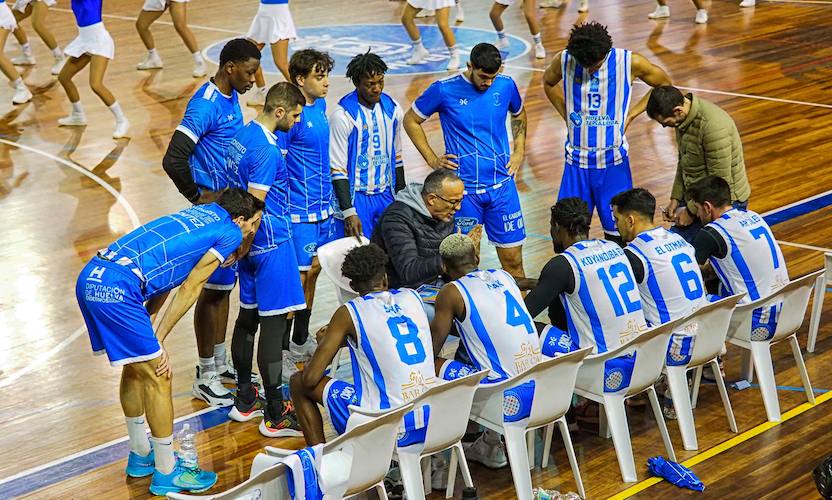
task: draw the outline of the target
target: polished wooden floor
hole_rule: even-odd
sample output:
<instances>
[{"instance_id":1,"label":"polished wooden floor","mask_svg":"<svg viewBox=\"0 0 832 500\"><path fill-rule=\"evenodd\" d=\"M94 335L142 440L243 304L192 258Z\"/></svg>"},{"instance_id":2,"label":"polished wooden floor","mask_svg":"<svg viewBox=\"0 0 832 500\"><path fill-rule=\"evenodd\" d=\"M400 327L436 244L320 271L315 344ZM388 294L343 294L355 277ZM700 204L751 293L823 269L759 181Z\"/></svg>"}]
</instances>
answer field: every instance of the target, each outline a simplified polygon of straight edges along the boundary
<instances>
[{"instance_id":1,"label":"polished wooden floor","mask_svg":"<svg viewBox=\"0 0 832 500\"><path fill-rule=\"evenodd\" d=\"M132 122L131 140L111 141L112 117L80 77L79 85L91 124L85 129L58 129L55 121L70 110L64 94L48 71L50 55L25 22L41 65L23 72L36 94L31 104L11 108L0 119L0 267L4 282L0 294L0 480L125 436L117 394L119 373L100 358L92 358L73 293L76 274L93 253L139 223L183 207L183 201L161 169L161 156L191 94L202 81L190 78L190 58L170 24L157 23L153 28L166 68L153 74L134 71L144 52L133 25L140 1L108 0L105 21L118 46L106 80ZM745 145L753 209L764 213L830 189L832 111L832 3L761 1L755 9L739 9L736 2L714 2L708 26L693 25L693 7L687 2L672 2L673 19L654 23L645 17L654 8L649 0L593 0L589 16L577 16L574 4L563 10L540 9L546 47L552 53L563 47L571 24L586 17L608 24L617 46L636 50L665 68L675 82L724 107L735 118ZM816 495L809 472L832 448L828 444L832 418L825 403L695 466L710 498L811 498ZM561 172L564 127L546 101L540 82L544 64L528 56L511 62L504 71L515 78L525 96L529 119L528 156L518 180L530 236L525 248L527 274L535 275L552 253L547 235L547 208L554 200ZM218 492L247 478L252 457L266 444L299 448L300 439L270 442L258 434L256 425L223 423L199 434L201 464L219 473ZM635 184L649 188L662 200L669 194L676 156L671 133L641 117L628 131ZM793 277L821 268L823 248L830 246L832 208L823 208L773 227L783 247ZM403 3L383 0L292 0L293 13L298 26L397 22ZM146 498L148 480L124 479L124 459L118 458L101 467L29 494L33 498ZM194 0L188 13L201 47L246 30L258 4L255 0L230 3L222 0ZM624 491L611 442L584 431L573 435L588 496L599 499ZM196 354L190 314L176 327L168 346L173 355L176 416L188 415L205 407L189 397ZM731 438L715 389L704 387L696 417L701 453ZM655 423L638 408L630 416L639 479L647 479L646 458L663 453ZM815 388L832 389L832 328L822 323L817 353L805 355ZM574 481L558 439L553 446L554 466L532 473L535 485L574 491ZM757 389L730 392L741 433L766 420ZM496 473L471 465L482 498L509 498L514 494L508 469ZM406 107L437 76L388 76L386 89ZM48 19L62 47L76 34L68 0L61 0ZM773 350L779 385L800 386L788 347L776 346ZM489 29L488 0L465 0L466 26ZM322 278L313 323L323 324L332 310L332 289ZM414 147L405 139L405 161L409 178L420 179L427 171ZM686 493L664 482L639 493L638 497L673 498ZM506 29L524 37L528 34L519 8L506 11ZM779 393L783 411L803 403L802 393L785 390ZM330 103L351 89L345 78L332 79ZM697 455L682 450L677 426L668 424L680 461ZM730 379L738 376L738 354L731 348L725 362ZM441 137L436 119L428 123L430 141L441 151ZM10 102L11 90L0 88L0 102ZM492 248L486 249L486 262L497 262ZM17 50L11 41L6 52Z\"/></svg>"}]
</instances>

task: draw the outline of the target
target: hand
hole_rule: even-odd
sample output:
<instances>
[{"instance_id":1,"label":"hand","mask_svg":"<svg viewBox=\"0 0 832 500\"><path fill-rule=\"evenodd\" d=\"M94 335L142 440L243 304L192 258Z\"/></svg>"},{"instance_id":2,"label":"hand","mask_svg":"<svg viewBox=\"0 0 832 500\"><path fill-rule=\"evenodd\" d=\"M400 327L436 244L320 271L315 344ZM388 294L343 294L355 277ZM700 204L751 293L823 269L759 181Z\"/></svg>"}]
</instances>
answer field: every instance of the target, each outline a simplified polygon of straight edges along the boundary
<instances>
[{"instance_id":1,"label":"hand","mask_svg":"<svg viewBox=\"0 0 832 500\"><path fill-rule=\"evenodd\" d=\"M508 164L507 165L508 173L512 178L517 173L522 165L524 157L524 152L514 151L516 152L512 153Z\"/></svg>"},{"instance_id":2,"label":"hand","mask_svg":"<svg viewBox=\"0 0 832 500\"><path fill-rule=\"evenodd\" d=\"M663 220L667 222L676 222L676 217L675 213L677 210L679 204L678 200L671 199L667 205L662 212Z\"/></svg>"},{"instance_id":3,"label":"hand","mask_svg":"<svg viewBox=\"0 0 832 500\"><path fill-rule=\"evenodd\" d=\"M328 329L328 325L324 325L316 332L315 336L318 344L320 345L323 341Z\"/></svg>"},{"instance_id":4,"label":"hand","mask_svg":"<svg viewBox=\"0 0 832 500\"><path fill-rule=\"evenodd\" d=\"M172 375L172 367L171 367L168 353L160 343L160 346L162 350L162 353L159 359L159 363L155 371L158 377L165 377L170 379Z\"/></svg>"},{"instance_id":5,"label":"hand","mask_svg":"<svg viewBox=\"0 0 832 500\"><path fill-rule=\"evenodd\" d=\"M357 215L353 215L348 217L344 221L344 230L346 236L354 236L361 243L361 236L363 235L363 231L362 224L360 219Z\"/></svg>"},{"instance_id":6,"label":"hand","mask_svg":"<svg viewBox=\"0 0 832 500\"><path fill-rule=\"evenodd\" d=\"M194 204L204 204L213 203L220 195L222 191L207 191L207 190L200 193L200 197Z\"/></svg>"},{"instance_id":7,"label":"hand","mask_svg":"<svg viewBox=\"0 0 832 500\"><path fill-rule=\"evenodd\" d=\"M475 252L478 257L480 253L480 248L483 231L483 224L477 224L466 234L473 242L475 248Z\"/></svg>"},{"instance_id":8,"label":"hand","mask_svg":"<svg viewBox=\"0 0 832 500\"><path fill-rule=\"evenodd\" d=\"M534 289L538 284L539 279L529 278L522 278L514 277L515 280L518 287L521 291L526 291Z\"/></svg>"},{"instance_id":9,"label":"hand","mask_svg":"<svg viewBox=\"0 0 832 500\"><path fill-rule=\"evenodd\" d=\"M229 255L221 265L221 267L226 268L230 267L236 263L241 257L240 252L242 251L238 248L239 249Z\"/></svg>"},{"instance_id":10,"label":"hand","mask_svg":"<svg viewBox=\"0 0 832 500\"><path fill-rule=\"evenodd\" d=\"M443 155L436 157L433 161L429 162L429 166L434 169L443 168L451 170L456 170L459 166L451 160L457 158L457 156L452 154L443 154Z\"/></svg>"},{"instance_id":11,"label":"hand","mask_svg":"<svg viewBox=\"0 0 832 500\"><path fill-rule=\"evenodd\" d=\"M694 218L690 211L685 207L683 207L676 210L676 224L681 227L685 227L689 226L694 222Z\"/></svg>"}]
</instances>

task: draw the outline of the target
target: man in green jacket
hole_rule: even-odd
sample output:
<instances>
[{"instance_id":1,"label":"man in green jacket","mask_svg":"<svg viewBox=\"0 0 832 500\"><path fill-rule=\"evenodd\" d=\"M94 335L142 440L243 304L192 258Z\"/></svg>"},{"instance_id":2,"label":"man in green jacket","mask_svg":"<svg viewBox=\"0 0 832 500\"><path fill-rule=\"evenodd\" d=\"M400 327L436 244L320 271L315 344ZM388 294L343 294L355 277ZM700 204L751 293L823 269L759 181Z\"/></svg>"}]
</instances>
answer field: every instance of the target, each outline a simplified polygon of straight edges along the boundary
<instances>
[{"instance_id":1,"label":"man in green jacket","mask_svg":"<svg viewBox=\"0 0 832 500\"><path fill-rule=\"evenodd\" d=\"M681 234L686 240L691 241L702 225L696 216L695 210L685 196L688 187L704 177L711 175L720 177L727 181L731 189L732 202L736 208L747 208L751 190L746 173L741 140L734 121L724 110L712 103L691 94L683 95L679 89L671 86L661 86L653 89L647 104L646 113L664 127L675 127L678 152L678 164L670 200L663 212L664 220L676 223L671 230Z\"/></svg>"}]
</instances>

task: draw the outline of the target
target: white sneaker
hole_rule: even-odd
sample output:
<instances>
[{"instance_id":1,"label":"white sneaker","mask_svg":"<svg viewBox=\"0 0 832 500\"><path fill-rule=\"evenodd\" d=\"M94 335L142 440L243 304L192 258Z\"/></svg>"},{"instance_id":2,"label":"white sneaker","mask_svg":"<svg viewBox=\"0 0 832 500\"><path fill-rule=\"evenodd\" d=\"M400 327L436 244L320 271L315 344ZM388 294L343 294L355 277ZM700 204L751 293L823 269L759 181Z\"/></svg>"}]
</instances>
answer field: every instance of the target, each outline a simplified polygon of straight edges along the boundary
<instances>
[{"instance_id":1,"label":"white sneaker","mask_svg":"<svg viewBox=\"0 0 832 500\"><path fill-rule=\"evenodd\" d=\"M657 5L654 11L647 15L649 19L658 19L669 18L670 16L669 6L665 6Z\"/></svg>"},{"instance_id":2,"label":"white sneaker","mask_svg":"<svg viewBox=\"0 0 832 500\"><path fill-rule=\"evenodd\" d=\"M564 2L563 0L542 0L539 4L541 8L560 8L563 6Z\"/></svg>"},{"instance_id":3,"label":"white sneaker","mask_svg":"<svg viewBox=\"0 0 832 500\"><path fill-rule=\"evenodd\" d=\"M422 64L429 55L429 53L425 47L421 45L413 48L411 56L406 63L409 65Z\"/></svg>"},{"instance_id":4,"label":"white sneaker","mask_svg":"<svg viewBox=\"0 0 832 500\"><path fill-rule=\"evenodd\" d=\"M28 66L35 65L36 60L33 54L22 54L11 59L12 64L18 66Z\"/></svg>"},{"instance_id":5,"label":"white sneaker","mask_svg":"<svg viewBox=\"0 0 832 500\"><path fill-rule=\"evenodd\" d=\"M535 58L538 59L545 59L546 55L546 51L545 48L542 43L538 43L537 45L536 43L534 48L535 54Z\"/></svg>"},{"instance_id":6,"label":"white sneaker","mask_svg":"<svg viewBox=\"0 0 832 500\"><path fill-rule=\"evenodd\" d=\"M12 103L15 104L23 104L30 101L33 96L29 89L25 86L21 87L15 87L14 96L13 94Z\"/></svg>"},{"instance_id":7,"label":"white sneaker","mask_svg":"<svg viewBox=\"0 0 832 500\"><path fill-rule=\"evenodd\" d=\"M703 9L698 9L695 18L695 23L698 24L706 24L708 21L708 14L707 10Z\"/></svg>"},{"instance_id":8,"label":"white sneaker","mask_svg":"<svg viewBox=\"0 0 832 500\"><path fill-rule=\"evenodd\" d=\"M589 8L589 4L588 0L580 0L578 6L578 12L580 13L584 13L588 12Z\"/></svg>"},{"instance_id":9,"label":"white sneaker","mask_svg":"<svg viewBox=\"0 0 832 500\"><path fill-rule=\"evenodd\" d=\"M65 62L65 57L61 56L57 58L56 58L54 63L52 66L50 71L52 75L57 76L60 72Z\"/></svg>"},{"instance_id":10,"label":"white sneaker","mask_svg":"<svg viewBox=\"0 0 832 500\"><path fill-rule=\"evenodd\" d=\"M215 372L207 372L201 375L199 365L196 368L196 377L192 386L192 393L195 398L204 401L212 406L228 407L234 404L234 396L229 389L223 386L217 373Z\"/></svg>"},{"instance_id":11,"label":"white sneaker","mask_svg":"<svg viewBox=\"0 0 832 500\"><path fill-rule=\"evenodd\" d=\"M200 60L199 62L195 62L194 65L192 75L195 78L200 78L206 76L206 65L204 60Z\"/></svg>"},{"instance_id":12,"label":"white sneaker","mask_svg":"<svg viewBox=\"0 0 832 500\"><path fill-rule=\"evenodd\" d=\"M86 126L87 124L85 114L81 113L72 113L65 117L58 119L58 126Z\"/></svg>"},{"instance_id":13,"label":"white sneaker","mask_svg":"<svg viewBox=\"0 0 832 500\"><path fill-rule=\"evenodd\" d=\"M146 70L159 69L163 68L163 64L161 59L158 55L152 55L148 53L143 61L136 65L138 70Z\"/></svg>"},{"instance_id":14,"label":"white sneaker","mask_svg":"<svg viewBox=\"0 0 832 500\"><path fill-rule=\"evenodd\" d=\"M294 342L290 342L290 353L297 359L303 361L307 361L311 359L317 349L318 345L317 341L314 337L314 335L310 335L305 343L301 345L295 344Z\"/></svg>"},{"instance_id":15,"label":"white sneaker","mask_svg":"<svg viewBox=\"0 0 832 500\"><path fill-rule=\"evenodd\" d=\"M743 0L739 5L739 6L744 8L749 7L754 7L756 4L756 0Z\"/></svg>"},{"instance_id":16,"label":"white sneaker","mask_svg":"<svg viewBox=\"0 0 832 500\"><path fill-rule=\"evenodd\" d=\"M456 23L460 23L464 22L464 11L461 5L462 4L457 3L456 6L456 10L455 21Z\"/></svg>"},{"instance_id":17,"label":"white sneaker","mask_svg":"<svg viewBox=\"0 0 832 500\"><path fill-rule=\"evenodd\" d=\"M510 45L510 41L507 37L501 38L497 37L499 38L494 42L494 46L499 49L504 50L508 49Z\"/></svg>"},{"instance_id":18,"label":"white sneaker","mask_svg":"<svg viewBox=\"0 0 832 500\"><path fill-rule=\"evenodd\" d=\"M471 443L463 443L464 451L467 460L474 461L492 469L498 469L506 466L508 463L503 445L498 434L491 430L487 430Z\"/></svg>"},{"instance_id":19,"label":"white sneaker","mask_svg":"<svg viewBox=\"0 0 832 500\"><path fill-rule=\"evenodd\" d=\"M119 139L127 136L127 133L129 129L130 124L128 119L124 118L116 121L116 126L113 133L112 137L115 139Z\"/></svg>"},{"instance_id":20,"label":"white sneaker","mask_svg":"<svg viewBox=\"0 0 832 500\"><path fill-rule=\"evenodd\" d=\"M301 361L301 360L289 351L283 351L282 368L282 375L283 381L288 383L292 375L298 372L297 363Z\"/></svg>"},{"instance_id":21,"label":"white sneaker","mask_svg":"<svg viewBox=\"0 0 832 500\"><path fill-rule=\"evenodd\" d=\"M449 462L446 456L448 452L444 452L433 455L431 458L431 488L434 490L445 490L447 486L449 474Z\"/></svg>"},{"instance_id":22,"label":"white sneaker","mask_svg":"<svg viewBox=\"0 0 832 500\"><path fill-rule=\"evenodd\" d=\"M252 107L260 107L264 106L265 102L266 92L267 92L266 88L261 89L255 89L251 94L246 103L247 106Z\"/></svg>"},{"instance_id":23,"label":"white sneaker","mask_svg":"<svg viewBox=\"0 0 832 500\"><path fill-rule=\"evenodd\" d=\"M450 54L446 68L447 71L455 71L460 68L460 64L459 55L455 53L451 55Z\"/></svg>"},{"instance_id":24,"label":"white sneaker","mask_svg":"<svg viewBox=\"0 0 832 500\"><path fill-rule=\"evenodd\" d=\"M423 18L434 17L435 15L435 10L427 9L423 9L414 17L419 18Z\"/></svg>"}]
</instances>

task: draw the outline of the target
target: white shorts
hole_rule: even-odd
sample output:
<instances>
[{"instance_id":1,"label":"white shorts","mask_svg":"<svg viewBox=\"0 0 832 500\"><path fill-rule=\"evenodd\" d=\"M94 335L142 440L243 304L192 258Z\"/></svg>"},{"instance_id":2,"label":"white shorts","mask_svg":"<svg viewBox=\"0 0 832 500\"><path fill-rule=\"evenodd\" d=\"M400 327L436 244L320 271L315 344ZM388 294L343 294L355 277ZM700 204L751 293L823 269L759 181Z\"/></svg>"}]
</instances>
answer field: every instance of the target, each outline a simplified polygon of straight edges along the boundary
<instances>
[{"instance_id":1,"label":"white shorts","mask_svg":"<svg viewBox=\"0 0 832 500\"><path fill-rule=\"evenodd\" d=\"M258 11L254 18L248 31L246 37L258 43L267 44L275 43L280 40L293 40L297 38L297 34L291 13L287 4L260 4Z\"/></svg>"},{"instance_id":2,"label":"white shorts","mask_svg":"<svg viewBox=\"0 0 832 500\"><path fill-rule=\"evenodd\" d=\"M191 0L145 0L142 9L144 11L154 11L159 12L164 11L170 2L185 3Z\"/></svg>"},{"instance_id":3,"label":"white shorts","mask_svg":"<svg viewBox=\"0 0 832 500\"><path fill-rule=\"evenodd\" d=\"M67 45L64 50L64 55L70 57L80 57L85 54L102 56L112 60L114 56L114 43L109 33L101 22L89 26L79 27L79 35Z\"/></svg>"},{"instance_id":4,"label":"white shorts","mask_svg":"<svg viewBox=\"0 0 832 500\"><path fill-rule=\"evenodd\" d=\"M455 0L407 0L408 4L417 9L435 10L452 7L455 5Z\"/></svg>"},{"instance_id":5,"label":"white shorts","mask_svg":"<svg viewBox=\"0 0 832 500\"><path fill-rule=\"evenodd\" d=\"M40 1L48 7L52 7L56 5L56 0L15 0L13 5L13 9L21 12L25 12L26 7L31 3L36 1Z\"/></svg>"},{"instance_id":6,"label":"white shorts","mask_svg":"<svg viewBox=\"0 0 832 500\"><path fill-rule=\"evenodd\" d=\"M3 3L0 7L0 28L5 29L3 30L13 31L17 26L15 18L11 10L7 4Z\"/></svg>"}]
</instances>

